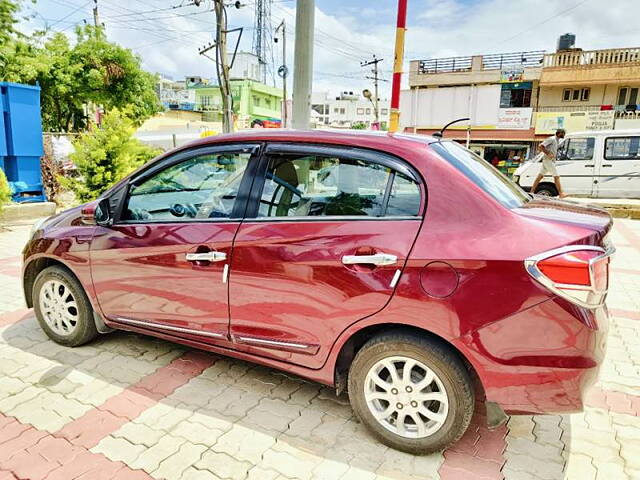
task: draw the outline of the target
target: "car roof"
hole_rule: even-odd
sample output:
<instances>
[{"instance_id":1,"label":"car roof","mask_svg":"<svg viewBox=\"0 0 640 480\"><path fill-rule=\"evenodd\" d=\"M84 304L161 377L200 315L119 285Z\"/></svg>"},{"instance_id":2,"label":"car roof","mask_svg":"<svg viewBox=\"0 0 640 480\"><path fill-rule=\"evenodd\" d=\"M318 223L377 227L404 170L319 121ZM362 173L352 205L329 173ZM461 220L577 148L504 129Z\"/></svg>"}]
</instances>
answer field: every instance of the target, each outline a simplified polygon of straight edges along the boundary
<instances>
[{"instance_id":1,"label":"car roof","mask_svg":"<svg viewBox=\"0 0 640 480\"><path fill-rule=\"evenodd\" d=\"M386 143L390 146L402 144L408 146L412 144L426 145L440 140L431 136L401 133L391 133L380 131L346 130L325 129L317 130L273 129L256 128L229 134L218 135L207 137L190 142L183 146L190 148L212 144L232 142L258 142L263 141L286 142L321 143L327 143L351 146L360 146L371 144L371 148L384 148Z\"/></svg>"},{"instance_id":2,"label":"car roof","mask_svg":"<svg viewBox=\"0 0 640 480\"><path fill-rule=\"evenodd\" d=\"M599 130L583 131L567 133L567 137L582 136L619 136L640 135L640 129L627 129L625 130Z\"/></svg>"}]
</instances>

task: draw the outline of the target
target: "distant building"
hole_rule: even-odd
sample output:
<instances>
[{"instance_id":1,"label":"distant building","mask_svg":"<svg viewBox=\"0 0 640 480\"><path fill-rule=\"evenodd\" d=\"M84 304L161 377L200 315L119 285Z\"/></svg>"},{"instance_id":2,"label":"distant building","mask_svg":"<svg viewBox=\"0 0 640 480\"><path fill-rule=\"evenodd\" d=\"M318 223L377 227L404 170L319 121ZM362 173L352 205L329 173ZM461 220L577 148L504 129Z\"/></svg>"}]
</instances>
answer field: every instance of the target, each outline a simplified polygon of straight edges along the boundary
<instances>
[{"instance_id":1,"label":"distant building","mask_svg":"<svg viewBox=\"0 0 640 480\"><path fill-rule=\"evenodd\" d=\"M318 92L312 94L311 117L311 123L317 127L348 128L352 128L355 126L363 126L369 129L375 121L374 107L371 101L352 91L345 91L336 97L332 97L326 92ZM389 102L386 100L380 100L379 120L383 129L386 129L389 118Z\"/></svg>"},{"instance_id":2,"label":"distant building","mask_svg":"<svg viewBox=\"0 0 640 480\"><path fill-rule=\"evenodd\" d=\"M567 33L558 44L569 48L551 53L539 51L419 60L411 61L408 89L401 93L401 126L405 131L432 134L451 121L465 117L470 117L470 147L492 163L535 155L537 144L560 127L573 131L640 128L640 48L629 48L586 51L572 47L575 38ZM445 137L466 141L468 121L451 126Z\"/></svg>"},{"instance_id":3,"label":"distant building","mask_svg":"<svg viewBox=\"0 0 640 480\"><path fill-rule=\"evenodd\" d=\"M239 128L247 128L254 119L280 121L281 117L282 92L280 88L272 87L250 79L235 79L230 81L233 101L233 111L237 116ZM195 109L203 112L203 121L221 121L222 99L219 87L215 85L195 85L191 87L195 94Z\"/></svg>"},{"instance_id":4,"label":"distant building","mask_svg":"<svg viewBox=\"0 0 640 480\"><path fill-rule=\"evenodd\" d=\"M193 110L195 105L195 92L187 88L190 79L198 78L201 82L203 80L198 77L189 77L182 81L177 81L164 77L160 77L156 86L156 92L160 101L166 109L177 110Z\"/></svg>"},{"instance_id":5,"label":"distant building","mask_svg":"<svg viewBox=\"0 0 640 480\"><path fill-rule=\"evenodd\" d=\"M230 72L230 78L234 80L239 79L249 79L258 82L262 82L264 66L260 61L259 57L252 53L248 52L237 52L236 57ZM229 53L229 59L232 59L232 53Z\"/></svg>"}]
</instances>

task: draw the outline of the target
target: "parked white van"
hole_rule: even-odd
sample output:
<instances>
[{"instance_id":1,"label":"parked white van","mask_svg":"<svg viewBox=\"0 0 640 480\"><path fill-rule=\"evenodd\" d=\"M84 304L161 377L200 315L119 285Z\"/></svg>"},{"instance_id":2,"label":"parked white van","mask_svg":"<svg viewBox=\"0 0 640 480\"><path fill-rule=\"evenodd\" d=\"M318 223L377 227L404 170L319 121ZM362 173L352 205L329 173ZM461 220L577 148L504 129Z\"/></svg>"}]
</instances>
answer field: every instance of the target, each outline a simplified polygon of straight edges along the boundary
<instances>
[{"instance_id":1,"label":"parked white van","mask_svg":"<svg viewBox=\"0 0 640 480\"><path fill-rule=\"evenodd\" d=\"M618 130L578 132L567 134L559 149L556 165L564 193L568 195L601 198L640 198L640 130ZM528 192L539 172L543 154L539 154L532 160L521 165L514 173L514 180ZM536 193L544 195L554 196L558 194L552 177L546 175L538 186Z\"/></svg>"}]
</instances>

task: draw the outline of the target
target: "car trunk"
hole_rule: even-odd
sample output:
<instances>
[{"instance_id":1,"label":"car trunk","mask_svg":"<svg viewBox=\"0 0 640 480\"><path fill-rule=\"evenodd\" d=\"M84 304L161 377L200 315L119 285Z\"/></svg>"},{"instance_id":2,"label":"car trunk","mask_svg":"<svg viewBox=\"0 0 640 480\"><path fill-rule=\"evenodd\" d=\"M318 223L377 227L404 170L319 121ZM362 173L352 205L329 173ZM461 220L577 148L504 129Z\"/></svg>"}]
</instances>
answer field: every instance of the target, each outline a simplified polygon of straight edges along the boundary
<instances>
[{"instance_id":1,"label":"car trunk","mask_svg":"<svg viewBox=\"0 0 640 480\"><path fill-rule=\"evenodd\" d=\"M552 198L543 198L537 197L521 207L514 209L515 213L525 216L554 223L579 227L593 232L579 239L572 243L602 246L604 238L610 230L613 224L612 218L606 210L597 207L579 204L574 202L557 200Z\"/></svg>"}]
</instances>

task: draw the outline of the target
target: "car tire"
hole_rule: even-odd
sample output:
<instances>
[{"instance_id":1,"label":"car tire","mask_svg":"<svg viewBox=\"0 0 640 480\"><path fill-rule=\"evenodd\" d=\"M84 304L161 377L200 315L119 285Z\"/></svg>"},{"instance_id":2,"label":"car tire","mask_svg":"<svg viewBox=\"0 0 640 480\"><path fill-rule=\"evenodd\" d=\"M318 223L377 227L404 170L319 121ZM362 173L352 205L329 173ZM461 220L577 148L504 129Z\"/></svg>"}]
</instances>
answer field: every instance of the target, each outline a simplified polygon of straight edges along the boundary
<instances>
[{"instance_id":1,"label":"car tire","mask_svg":"<svg viewBox=\"0 0 640 480\"><path fill-rule=\"evenodd\" d=\"M57 343L65 346L74 347L82 345L94 339L98 334L93 317L93 309L81 284L68 270L58 266L52 266L41 271L35 279L33 291L33 303L36 317L41 327L48 337Z\"/></svg>"},{"instance_id":2,"label":"car tire","mask_svg":"<svg viewBox=\"0 0 640 480\"><path fill-rule=\"evenodd\" d=\"M537 188L535 193L539 195L551 197L558 196L557 188L553 185L541 185Z\"/></svg>"},{"instance_id":3,"label":"car tire","mask_svg":"<svg viewBox=\"0 0 640 480\"><path fill-rule=\"evenodd\" d=\"M383 334L370 340L359 350L349 370L348 389L351 405L358 418L385 445L407 453L423 455L443 450L458 440L468 428L474 411L475 401L474 391L469 373L458 356L442 343L410 333L399 333ZM393 382L391 372L385 364L396 370L397 382ZM407 367L409 383L403 381L404 371ZM392 380L383 386L377 385L379 380ZM403 413L402 427L398 422ZM372 380L377 374L379 379ZM433 373L433 380L428 383Z\"/></svg>"}]
</instances>

